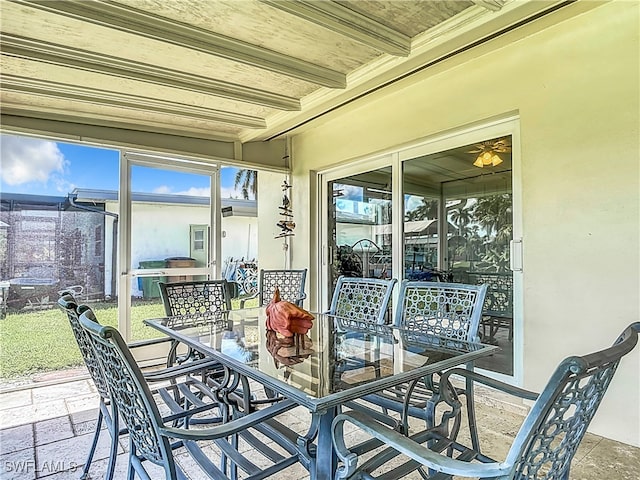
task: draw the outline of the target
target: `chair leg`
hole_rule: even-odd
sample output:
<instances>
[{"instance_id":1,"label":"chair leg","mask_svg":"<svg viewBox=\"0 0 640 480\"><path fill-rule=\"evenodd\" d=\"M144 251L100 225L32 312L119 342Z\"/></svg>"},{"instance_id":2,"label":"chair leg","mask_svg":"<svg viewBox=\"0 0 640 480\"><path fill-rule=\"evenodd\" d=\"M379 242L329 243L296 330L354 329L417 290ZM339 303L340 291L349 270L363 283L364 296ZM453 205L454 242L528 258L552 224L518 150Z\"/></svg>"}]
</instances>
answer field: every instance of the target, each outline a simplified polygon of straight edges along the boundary
<instances>
[{"instance_id":1,"label":"chair leg","mask_svg":"<svg viewBox=\"0 0 640 480\"><path fill-rule=\"evenodd\" d=\"M136 449L133 443L130 438L129 443L129 448L130 454L129 452L128 471L127 480L134 480L135 475L134 458L134 457L136 453Z\"/></svg>"},{"instance_id":2,"label":"chair leg","mask_svg":"<svg viewBox=\"0 0 640 480\"><path fill-rule=\"evenodd\" d=\"M473 383L470 379L466 379L466 388L465 386L466 394L467 416L468 419L470 435L472 447L475 451L480 452L480 445L477 427L475 411L475 405L474 396Z\"/></svg>"},{"instance_id":3,"label":"chair leg","mask_svg":"<svg viewBox=\"0 0 640 480\"><path fill-rule=\"evenodd\" d=\"M105 480L112 480L115 470L115 466L117 458L118 448L118 442L120 433L119 428L119 420L117 406L112 401L111 406L111 420L110 424L111 444L108 464L105 476Z\"/></svg>"},{"instance_id":4,"label":"chair leg","mask_svg":"<svg viewBox=\"0 0 640 480\"><path fill-rule=\"evenodd\" d=\"M80 478L82 480L86 480L89 478L88 475L96 449L102 426L103 416L103 410L102 410L105 406L102 398L100 404L94 435L89 453L85 462L84 468Z\"/></svg>"}]
</instances>

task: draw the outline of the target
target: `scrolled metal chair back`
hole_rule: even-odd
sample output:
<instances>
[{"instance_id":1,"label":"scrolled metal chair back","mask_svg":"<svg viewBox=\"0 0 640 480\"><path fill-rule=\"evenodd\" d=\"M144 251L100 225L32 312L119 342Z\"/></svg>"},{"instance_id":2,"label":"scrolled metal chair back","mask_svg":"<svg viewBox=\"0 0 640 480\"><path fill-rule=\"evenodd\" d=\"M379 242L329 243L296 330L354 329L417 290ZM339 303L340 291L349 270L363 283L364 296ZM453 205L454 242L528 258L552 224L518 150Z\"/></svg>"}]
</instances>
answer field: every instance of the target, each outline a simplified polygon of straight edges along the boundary
<instances>
[{"instance_id":1,"label":"scrolled metal chair back","mask_svg":"<svg viewBox=\"0 0 640 480\"><path fill-rule=\"evenodd\" d=\"M558 367L526 418L509 453L507 462L514 462L515 478L523 480L563 480L567 478L572 459L587 429L601 402L618 366L620 359L635 347L640 329L640 322L636 322L625 330L612 347L586 356L575 356L565 359Z\"/></svg>"},{"instance_id":2,"label":"scrolled metal chair back","mask_svg":"<svg viewBox=\"0 0 640 480\"><path fill-rule=\"evenodd\" d=\"M433 335L466 341L476 341L484 303L487 291L487 285L468 285L464 284L405 280L401 283L399 301L394 323L397 327L429 335Z\"/></svg>"},{"instance_id":3,"label":"scrolled metal chair back","mask_svg":"<svg viewBox=\"0 0 640 480\"><path fill-rule=\"evenodd\" d=\"M468 274L469 283L476 284L486 284L488 287L487 295L485 300L484 309L485 314L495 316L513 318L513 276L510 272L505 274L499 273L477 273L473 272Z\"/></svg>"},{"instance_id":4,"label":"scrolled metal chair back","mask_svg":"<svg viewBox=\"0 0 640 480\"><path fill-rule=\"evenodd\" d=\"M226 280L208 280L204 281L193 281L170 283L159 282L161 295L165 309L167 315L173 316L230 310L231 304L228 285Z\"/></svg>"},{"instance_id":5,"label":"scrolled metal chair back","mask_svg":"<svg viewBox=\"0 0 640 480\"><path fill-rule=\"evenodd\" d=\"M393 289L397 281L396 279L381 279L350 277L340 276L335 288L329 313L343 318L369 321L373 323L381 324L385 323L389 303Z\"/></svg>"},{"instance_id":6,"label":"scrolled metal chair back","mask_svg":"<svg viewBox=\"0 0 640 480\"><path fill-rule=\"evenodd\" d=\"M305 296L304 292L306 279L307 269L302 269L298 270L260 270L260 305L263 306L268 304L273 297L276 288L278 287L281 299L297 305L301 307Z\"/></svg>"},{"instance_id":7,"label":"scrolled metal chair back","mask_svg":"<svg viewBox=\"0 0 640 480\"><path fill-rule=\"evenodd\" d=\"M63 292L62 296L58 299L58 304L67 315L75 339L77 343L88 371L101 397L106 399L110 398L109 390L100 364L96 356L87 333L81 326L79 320L79 315L90 308L86 306L78 306L73 296L67 292Z\"/></svg>"},{"instance_id":8,"label":"scrolled metal chair back","mask_svg":"<svg viewBox=\"0 0 640 480\"><path fill-rule=\"evenodd\" d=\"M141 372L119 332L113 327L100 325L92 311L88 310L80 315L79 322L87 334L104 374L113 401L116 405L128 429L130 440L137 454L156 464L175 469L168 440L160 435L158 430L162 423L161 415L153 399L152 394Z\"/></svg>"}]
</instances>

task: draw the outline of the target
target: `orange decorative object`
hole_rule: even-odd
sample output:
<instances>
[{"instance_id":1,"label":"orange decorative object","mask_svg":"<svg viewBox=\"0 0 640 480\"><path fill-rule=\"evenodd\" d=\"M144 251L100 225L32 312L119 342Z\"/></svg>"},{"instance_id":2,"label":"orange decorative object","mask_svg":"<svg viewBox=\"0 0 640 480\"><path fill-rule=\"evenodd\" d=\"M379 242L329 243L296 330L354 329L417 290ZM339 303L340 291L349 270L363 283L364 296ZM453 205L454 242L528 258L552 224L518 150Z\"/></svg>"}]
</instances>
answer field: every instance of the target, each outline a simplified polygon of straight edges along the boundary
<instances>
[{"instance_id":1,"label":"orange decorative object","mask_svg":"<svg viewBox=\"0 0 640 480\"><path fill-rule=\"evenodd\" d=\"M273 298L266 308L266 313L267 317L266 324L267 329L276 331L286 337L293 337L295 333L305 335L312 326L312 322L314 318L310 313L294 304L280 299L280 293L278 288L276 288Z\"/></svg>"}]
</instances>

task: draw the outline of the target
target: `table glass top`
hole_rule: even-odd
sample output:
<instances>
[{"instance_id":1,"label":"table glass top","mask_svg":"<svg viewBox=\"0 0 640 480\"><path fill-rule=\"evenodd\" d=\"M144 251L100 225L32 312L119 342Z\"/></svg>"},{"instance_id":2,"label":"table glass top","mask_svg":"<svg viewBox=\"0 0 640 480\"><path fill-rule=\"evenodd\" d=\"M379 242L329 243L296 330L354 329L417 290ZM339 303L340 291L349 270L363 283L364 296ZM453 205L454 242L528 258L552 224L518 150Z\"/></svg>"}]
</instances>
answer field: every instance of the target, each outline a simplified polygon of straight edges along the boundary
<instances>
[{"instance_id":1,"label":"table glass top","mask_svg":"<svg viewBox=\"0 0 640 480\"><path fill-rule=\"evenodd\" d=\"M287 339L265 327L266 316L264 308L250 309L147 320L148 324L203 351L219 358L229 365L267 384L274 380L292 387L312 400L341 395L345 391L373 391L437 371L459 365L488 354L496 347L431 336L427 336L366 322L356 322L325 314L314 314L313 328L306 334Z\"/></svg>"}]
</instances>

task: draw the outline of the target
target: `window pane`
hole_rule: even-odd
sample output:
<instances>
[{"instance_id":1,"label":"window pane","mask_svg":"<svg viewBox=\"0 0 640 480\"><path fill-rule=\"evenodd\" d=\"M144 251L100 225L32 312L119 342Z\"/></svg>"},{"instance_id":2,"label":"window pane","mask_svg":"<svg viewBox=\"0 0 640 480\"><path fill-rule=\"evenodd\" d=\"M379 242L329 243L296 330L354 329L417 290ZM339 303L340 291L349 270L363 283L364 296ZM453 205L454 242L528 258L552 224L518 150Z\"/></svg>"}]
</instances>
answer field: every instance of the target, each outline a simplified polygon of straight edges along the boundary
<instances>
[{"instance_id":1,"label":"window pane","mask_svg":"<svg viewBox=\"0 0 640 480\"><path fill-rule=\"evenodd\" d=\"M453 149L408 160L403 163L404 220L405 278L413 280L450 281L471 284L488 284L488 289L480 329L483 342L498 344L502 349L491 357L479 360L476 366L509 375L513 375L513 275L509 268L509 243L512 237L512 197L510 137L487 140L479 144L466 145ZM496 151L491 155L483 155L488 161L478 160L479 154L494 147ZM446 216L446 222L440 220L439 215Z\"/></svg>"},{"instance_id":2,"label":"window pane","mask_svg":"<svg viewBox=\"0 0 640 480\"><path fill-rule=\"evenodd\" d=\"M86 373L82 359L65 314L56 306L60 291L71 290L78 302L91 306L102 323L117 326L117 303L114 266L116 251L116 243L113 236L115 219L111 214L118 211L119 151L27 137L2 135L2 159L0 229L0 282L6 287L7 315L1 322L0 370L3 381L43 381Z\"/></svg>"},{"instance_id":3,"label":"window pane","mask_svg":"<svg viewBox=\"0 0 640 480\"><path fill-rule=\"evenodd\" d=\"M333 220L331 236L334 245L333 266L331 274L331 289L340 275L355 277L390 278L392 274L391 252L392 242L391 224L392 220L391 195L391 167L385 167L380 169L340 179L331 183Z\"/></svg>"},{"instance_id":4,"label":"window pane","mask_svg":"<svg viewBox=\"0 0 640 480\"><path fill-rule=\"evenodd\" d=\"M155 168L133 165L131 171L131 269L160 270L163 274L142 274L132 280L131 339L136 340L158 336L157 331L143 326L142 320L165 315L160 295L159 282L189 281L194 280L194 276L170 272L171 268L207 267L208 255L204 232L208 229L210 214L210 199L211 183L209 175L188 173L167 168ZM193 236L197 231L201 235L199 252L195 251L196 240Z\"/></svg>"}]
</instances>

